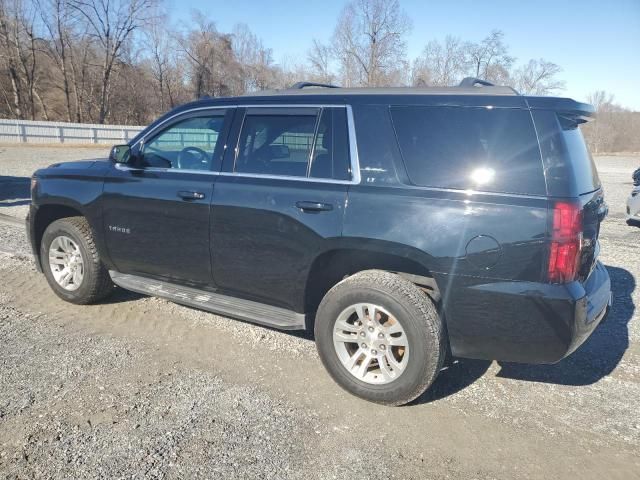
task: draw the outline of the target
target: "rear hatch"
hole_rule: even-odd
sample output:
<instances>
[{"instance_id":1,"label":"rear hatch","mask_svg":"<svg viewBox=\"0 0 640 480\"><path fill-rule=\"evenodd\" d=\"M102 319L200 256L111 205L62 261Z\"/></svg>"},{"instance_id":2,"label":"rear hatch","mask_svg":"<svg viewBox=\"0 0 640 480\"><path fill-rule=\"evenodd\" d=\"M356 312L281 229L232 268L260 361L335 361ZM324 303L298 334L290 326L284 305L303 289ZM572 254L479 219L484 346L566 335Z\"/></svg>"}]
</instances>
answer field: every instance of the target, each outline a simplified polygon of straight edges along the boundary
<instances>
[{"instance_id":1,"label":"rear hatch","mask_svg":"<svg viewBox=\"0 0 640 480\"><path fill-rule=\"evenodd\" d=\"M539 98L528 98L539 139L545 172L548 194L551 200L550 207L550 236L549 281L562 282L577 280L584 282L595 266L599 252L599 245L598 241L600 226L608 211L604 198L604 194L595 164L579 127L593 116L593 108L589 105L579 103L569 99ZM554 259L558 250L567 254L566 271L558 275L553 275ZM565 214L576 220L563 225L558 214ZM559 230L561 234L558 240L560 247L554 248L554 236ZM566 252L561 251L562 243L574 242Z\"/></svg>"}]
</instances>

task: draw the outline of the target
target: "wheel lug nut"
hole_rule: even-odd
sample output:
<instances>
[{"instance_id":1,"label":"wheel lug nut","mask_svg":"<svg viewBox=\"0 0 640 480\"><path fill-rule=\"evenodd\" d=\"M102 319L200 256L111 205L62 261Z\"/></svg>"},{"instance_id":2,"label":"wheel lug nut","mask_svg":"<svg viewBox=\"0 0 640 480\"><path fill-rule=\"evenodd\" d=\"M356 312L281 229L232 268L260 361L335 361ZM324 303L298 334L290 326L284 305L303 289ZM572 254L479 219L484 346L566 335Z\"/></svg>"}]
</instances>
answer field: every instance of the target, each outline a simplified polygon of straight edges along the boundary
<instances>
[{"instance_id":1,"label":"wheel lug nut","mask_svg":"<svg viewBox=\"0 0 640 480\"><path fill-rule=\"evenodd\" d=\"M370 326L368 329L371 333L372 332L374 331L374 328Z\"/></svg>"},{"instance_id":2,"label":"wheel lug nut","mask_svg":"<svg viewBox=\"0 0 640 480\"><path fill-rule=\"evenodd\" d=\"M363 349L367 349L367 347L366 343L362 343L361 346Z\"/></svg>"},{"instance_id":3,"label":"wheel lug nut","mask_svg":"<svg viewBox=\"0 0 640 480\"><path fill-rule=\"evenodd\" d=\"M384 336L384 334L383 333L379 333L378 336L378 338L382 339Z\"/></svg>"},{"instance_id":4,"label":"wheel lug nut","mask_svg":"<svg viewBox=\"0 0 640 480\"><path fill-rule=\"evenodd\" d=\"M384 351L386 348L387 347L383 344L382 343L379 347L381 351L382 350Z\"/></svg>"},{"instance_id":5,"label":"wheel lug nut","mask_svg":"<svg viewBox=\"0 0 640 480\"><path fill-rule=\"evenodd\" d=\"M376 350L372 350L371 353L373 355L377 355L377 351Z\"/></svg>"},{"instance_id":6,"label":"wheel lug nut","mask_svg":"<svg viewBox=\"0 0 640 480\"><path fill-rule=\"evenodd\" d=\"M360 335L361 337L365 337L366 333L365 335L365 332L361 332Z\"/></svg>"}]
</instances>

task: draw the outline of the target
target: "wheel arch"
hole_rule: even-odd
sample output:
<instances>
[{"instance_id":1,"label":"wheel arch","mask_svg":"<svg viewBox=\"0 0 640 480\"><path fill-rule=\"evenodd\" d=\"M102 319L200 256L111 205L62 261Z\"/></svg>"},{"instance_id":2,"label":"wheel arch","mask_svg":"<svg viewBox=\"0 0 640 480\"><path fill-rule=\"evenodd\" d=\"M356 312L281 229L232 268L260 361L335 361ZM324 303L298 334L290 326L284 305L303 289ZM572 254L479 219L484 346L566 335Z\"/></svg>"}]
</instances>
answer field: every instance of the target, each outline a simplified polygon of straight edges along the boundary
<instances>
[{"instance_id":1,"label":"wheel arch","mask_svg":"<svg viewBox=\"0 0 640 480\"><path fill-rule=\"evenodd\" d=\"M40 253L41 244L44 232L49 225L55 221L64 218L79 216L87 218L85 213L80 205L76 205L72 203L47 203L39 205L35 212L34 217L31 221L33 249L37 264L42 268Z\"/></svg>"},{"instance_id":2,"label":"wheel arch","mask_svg":"<svg viewBox=\"0 0 640 480\"><path fill-rule=\"evenodd\" d=\"M365 248L354 246L347 246L326 251L317 256L312 263L307 276L304 291L304 312L314 312L327 291L336 284L345 278L365 270L381 270L396 273L417 285L437 303L440 299L440 291L435 278L428 266L428 256L421 252L414 252L415 249L404 246L395 246L391 248L384 241L385 245L369 245Z\"/></svg>"}]
</instances>

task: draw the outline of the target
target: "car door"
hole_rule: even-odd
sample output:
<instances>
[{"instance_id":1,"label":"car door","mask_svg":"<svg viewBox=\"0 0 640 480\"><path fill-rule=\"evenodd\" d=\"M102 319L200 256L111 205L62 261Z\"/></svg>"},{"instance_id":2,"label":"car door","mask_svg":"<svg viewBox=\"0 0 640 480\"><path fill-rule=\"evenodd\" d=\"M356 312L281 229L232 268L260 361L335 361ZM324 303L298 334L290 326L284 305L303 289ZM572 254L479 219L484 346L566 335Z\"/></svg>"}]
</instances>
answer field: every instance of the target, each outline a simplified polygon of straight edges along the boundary
<instances>
[{"instance_id":1,"label":"car door","mask_svg":"<svg viewBox=\"0 0 640 480\"><path fill-rule=\"evenodd\" d=\"M158 127L132 148L134 159L131 166L114 166L105 180L103 199L104 230L108 251L112 261L121 272L153 276L194 285L210 285L212 280L209 240L210 205L214 181L219 170L232 110L226 109L199 110L180 115Z\"/></svg>"},{"instance_id":2,"label":"car door","mask_svg":"<svg viewBox=\"0 0 640 480\"><path fill-rule=\"evenodd\" d=\"M300 311L300 299L304 290L306 275L314 259L323 252L331 248L332 241L341 235L348 185L353 182L347 130L347 108L343 106L327 107L284 107L251 107L238 110L232 131L238 130L235 149L228 149L221 174L215 186L212 204L212 218L211 243L214 279L217 287L230 294Z\"/></svg>"}]
</instances>

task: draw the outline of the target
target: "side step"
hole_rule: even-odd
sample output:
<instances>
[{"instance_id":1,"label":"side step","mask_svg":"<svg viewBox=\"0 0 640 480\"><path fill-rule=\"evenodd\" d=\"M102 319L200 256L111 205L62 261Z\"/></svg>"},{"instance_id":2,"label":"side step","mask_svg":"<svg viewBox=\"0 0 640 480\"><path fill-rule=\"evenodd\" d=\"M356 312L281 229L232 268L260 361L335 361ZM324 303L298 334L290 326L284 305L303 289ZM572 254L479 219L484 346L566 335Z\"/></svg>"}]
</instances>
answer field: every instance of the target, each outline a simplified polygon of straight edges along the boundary
<instances>
[{"instance_id":1,"label":"side step","mask_svg":"<svg viewBox=\"0 0 640 480\"><path fill-rule=\"evenodd\" d=\"M177 303L250 322L285 330L305 329L305 315L293 311L256 302L237 298L207 291L134 275L124 274L114 271L110 271L111 278L115 284L125 289L144 294L165 298Z\"/></svg>"}]
</instances>

